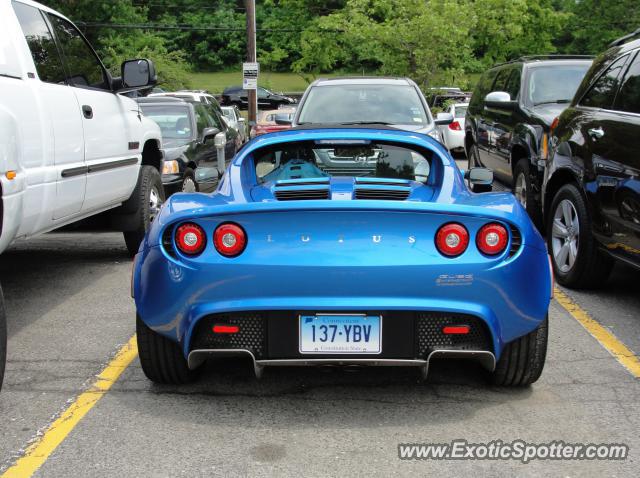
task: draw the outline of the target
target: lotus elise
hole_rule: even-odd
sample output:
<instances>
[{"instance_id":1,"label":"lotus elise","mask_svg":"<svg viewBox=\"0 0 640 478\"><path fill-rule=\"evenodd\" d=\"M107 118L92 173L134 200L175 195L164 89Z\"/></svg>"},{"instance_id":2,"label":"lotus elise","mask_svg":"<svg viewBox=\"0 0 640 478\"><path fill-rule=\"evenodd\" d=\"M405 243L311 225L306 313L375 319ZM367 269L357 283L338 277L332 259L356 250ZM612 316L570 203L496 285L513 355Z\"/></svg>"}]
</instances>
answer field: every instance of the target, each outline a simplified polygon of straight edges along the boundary
<instances>
[{"instance_id":1,"label":"lotus elise","mask_svg":"<svg viewBox=\"0 0 640 478\"><path fill-rule=\"evenodd\" d=\"M475 191L491 190L492 172L478 168L462 173L441 144L425 135L381 126L305 128L261 136L248 143L235 155L214 194L178 193L165 202L135 257L132 285L137 314L137 336L141 366L148 379L161 383L185 383L194 379L207 357L249 356L257 375L267 366L359 365L364 366L416 366L426 375L433 358L468 358L481 362L495 385L523 386L537 381L544 366L547 342L547 311L554 286L545 243L512 193Z\"/></svg>"}]
</instances>

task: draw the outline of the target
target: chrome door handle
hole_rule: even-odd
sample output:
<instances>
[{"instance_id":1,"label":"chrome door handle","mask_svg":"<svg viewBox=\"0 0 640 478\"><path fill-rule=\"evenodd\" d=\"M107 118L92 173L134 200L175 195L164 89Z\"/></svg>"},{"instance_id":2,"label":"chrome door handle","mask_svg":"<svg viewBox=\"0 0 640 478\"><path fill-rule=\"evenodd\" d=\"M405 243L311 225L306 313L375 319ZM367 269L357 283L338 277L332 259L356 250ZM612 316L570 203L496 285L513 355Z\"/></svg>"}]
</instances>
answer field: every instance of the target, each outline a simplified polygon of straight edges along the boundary
<instances>
[{"instance_id":1,"label":"chrome door handle","mask_svg":"<svg viewBox=\"0 0 640 478\"><path fill-rule=\"evenodd\" d=\"M604 130L600 127L596 128L594 128L588 129L588 135L595 139L599 139L603 137L605 134Z\"/></svg>"}]
</instances>

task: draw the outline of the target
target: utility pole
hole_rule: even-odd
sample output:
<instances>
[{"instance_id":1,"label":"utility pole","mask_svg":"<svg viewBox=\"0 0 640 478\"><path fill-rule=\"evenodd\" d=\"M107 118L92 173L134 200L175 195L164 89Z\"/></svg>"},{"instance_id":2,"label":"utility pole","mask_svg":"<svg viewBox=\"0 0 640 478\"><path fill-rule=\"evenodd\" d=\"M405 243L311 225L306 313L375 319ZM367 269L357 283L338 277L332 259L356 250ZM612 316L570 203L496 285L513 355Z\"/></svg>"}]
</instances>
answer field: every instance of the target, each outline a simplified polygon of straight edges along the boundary
<instances>
[{"instance_id":1,"label":"utility pole","mask_svg":"<svg viewBox=\"0 0 640 478\"><path fill-rule=\"evenodd\" d=\"M255 0L244 0L246 13L247 35L247 62L257 62L256 43L256 29L255 6ZM252 126L256 124L257 116L257 89L248 89L248 115L249 125Z\"/></svg>"}]
</instances>

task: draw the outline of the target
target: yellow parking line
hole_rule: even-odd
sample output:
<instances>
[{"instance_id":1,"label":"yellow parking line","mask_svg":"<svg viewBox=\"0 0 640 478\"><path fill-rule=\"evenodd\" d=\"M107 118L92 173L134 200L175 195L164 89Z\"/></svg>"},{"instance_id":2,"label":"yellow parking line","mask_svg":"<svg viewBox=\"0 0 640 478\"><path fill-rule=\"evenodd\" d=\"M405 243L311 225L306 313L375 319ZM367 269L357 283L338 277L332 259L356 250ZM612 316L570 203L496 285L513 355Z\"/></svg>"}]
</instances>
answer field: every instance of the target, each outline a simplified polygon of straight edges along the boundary
<instances>
[{"instance_id":1,"label":"yellow parking line","mask_svg":"<svg viewBox=\"0 0 640 478\"><path fill-rule=\"evenodd\" d=\"M593 319L590 315L574 302L564 293L556 287L554 292L555 298L561 306L565 309L608 351L626 368L637 378L640 378L640 359L613 334Z\"/></svg>"},{"instance_id":2,"label":"yellow parking line","mask_svg":"<svg viewBox=\"0 0 640 478\"><path fill-rule=\"evenodd\" d=\"M89 389L79 395L76 399L49 427L40 437L27 448L23 456L12 466L3 473L0 478L24 478L32 476L38 469L64 440L82 419L112 386L137 355L137 349L136 336L134 335L118 352L114 358L98 376Z\"/></svg>"}]
</instances>

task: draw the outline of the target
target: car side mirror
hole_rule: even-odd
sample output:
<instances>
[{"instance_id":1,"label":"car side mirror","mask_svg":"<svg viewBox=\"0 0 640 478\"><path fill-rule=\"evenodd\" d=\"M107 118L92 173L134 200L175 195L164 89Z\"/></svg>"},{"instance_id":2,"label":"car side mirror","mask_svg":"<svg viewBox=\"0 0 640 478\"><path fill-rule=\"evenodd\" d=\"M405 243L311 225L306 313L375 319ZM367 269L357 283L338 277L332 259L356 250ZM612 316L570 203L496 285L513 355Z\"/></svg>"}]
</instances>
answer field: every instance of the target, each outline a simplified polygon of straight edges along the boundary
<instances>
[{"instance_id":1,"label":"car side mirror","mask_svg":"<svg viewBox=\"0 0 640 478\"><path fill-rule=\"evenodd\" d=\"M517 102L512 100L510 94L506 92L502 91L495 91L486 95L484 101L485 107L512 111L511 110L515 109Z\"/></svg>"},{"instance_id":2,"label":"car side mirror","mask_svg":"<svg viewBox=\"0 0 640 478\"><path fill-rule=\"evenodd\" d=\"M276 114L274 120L277 125L292 125L292 120L289 114Z\"/></svg>"},{"instance_id":3,"label":"car side mirror","mask_svg":"<svg viewBox=\"0 0 640 478\"><path fill-rule=\"evenodd\" d=\"M151 60L145 59L125 60L121 66L121 71L122 85L124 89L133 89L154 86L157 82L157 77L154 64Z\"/></svg>"},{"instance_id":4,"label":"car side mirror","mask_svg":"<svg viewBox=\"0 0 640 478\"><path fill-rule=\"evenodd\" d=\"M246 123L246 119L243 117L239 117L238 120L239 123Z\"/></svg>"},{"instance_id":5,"label":"car side mirror","mask_svg":"<svg viewBox=\"0 0 640 478\"><path fill-rule=\"evenodd\" d=\"M454 120L453 114L445 112L441 112L436 115L436 118L434 122L437 125L447 125L451 124Z\"/></svg>"},{"instance_id":6,"label":"car side mirror","mask_svg":"<svg viewBox=\"0 0 640 478\"><path fill-rule=\"evenodd\" d=\"M492 192L492 185L494 176L492 170L485 168L476 167L464 172L464 176L469 182L471 190L476 193L487 192Z\"/></svg>"},{"instance_id":7,"label":"car side mirror","mask_svg":"<svg viewBox=\"0 0 640 478\"><path fill-rule=\"evenodd\" d=\"M208 128L204 128L202 135L202 143L206 143L209 140L216 137L220 132L221 131L217 128L213 127L206 127Z\"/></svg>"}]
</instances>

